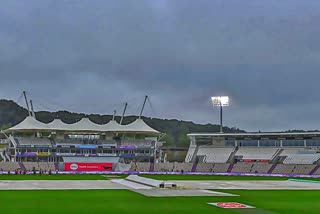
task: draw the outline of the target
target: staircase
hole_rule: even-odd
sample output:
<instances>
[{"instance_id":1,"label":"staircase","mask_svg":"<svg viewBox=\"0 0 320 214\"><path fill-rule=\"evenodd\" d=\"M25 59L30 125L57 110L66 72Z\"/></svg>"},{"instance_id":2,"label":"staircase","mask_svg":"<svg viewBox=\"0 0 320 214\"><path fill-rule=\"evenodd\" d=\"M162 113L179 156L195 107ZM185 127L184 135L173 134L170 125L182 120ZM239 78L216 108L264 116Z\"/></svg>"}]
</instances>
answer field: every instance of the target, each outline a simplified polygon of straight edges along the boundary
<instances>
[{"instance_id":1,"label":"staircase","mask_svg":"<svg viewBox=\"0 0 320 214\"><path fill-rule=\"evenodd\" d=\"M6 158L3 153L3 150L0 150L0 155L3 161L6 162Z\"/></svg>"},{"instance_id":2,"label":"staircase","mask_svg":"<svg viewBox=\"0 0 320 214\"><path fill-rule=\"evenodd\" d=\"M199 146L197 146L193 154L191 161L193 163L195 163L197 158L197 154L199 149Z\"/></svg>"},{"instance_id":3,"label":"staircase","mask_svg":"<svg viewBox=\"0 0 320 214\"><path fill-rule=\"evenodd\" d=\"M234 161L235 154L237 153L238 149L238 147L235 148L235 149L231 154L227 161L227 163L233 163Z\"/></svg>"},{"instance_id":4,"label":"staircase","mask_svg":"<svg viewBox=\"0 0 320 214\"><path fill-rule=\"evenodd\" d=\"M22 162L18 162L19 166L22 171L25 171L26 169Z\"/></svg>"},{"instance_id":5,"label":"staircase","mask_svg":"<svg viewBox=\"0 0 320 214\"><path fill-rule=\"evenodd\" d=\"M7 153L5 153L6 162L10 162L11 160Z\"/></svg>"},{"instance_id":6,"label":"staircase","mask_svg":"<svg viewBox=\"0 0 320 214\"><path fill-rule=\"evenodd\" d=\"M276 162L275 165L274 163L270 169L269 169L267 173L270 174L272 174L273 171L277 165Z\"/></svg>"},{"instance_id":7,"label":"staircase","mask_svg":"<svg viewBox=\"0 0 320 214\"><path fill-rule=\"evenodd\" d=\"M194 163L192 167L191 172L196 172L197 166L198 163Z\"/></svg>"},{"instance_id":8,"label":"staircase","mask_svg":"<svg viewBox=\"0 0 320 214\"><path fill-rule=\"evenodd\" d=\"M227 171L228 173L232 172L232 171L234 164L232 164L234 163L230 164L228 170Z\"/></svg>"},{"instance_id":9,"label":"staircase","mask_svg":"<svg viewBox=\"0 0 320 214\"><path fill-rule=\"evenodd\" d=\"M149 173L150 172L154 172L154 163L150 163Z\"/></svg>"},{"instance_id":10,"label":"staircase","mask_svg":"<svg viewBox=\"0 0 320 214\"><path fill-rule=\"evenodd\" d=\"M56 161L54 164L56 172L57 171L59 170L59 165Z\"/></svg>"},{"instance_id":11,"label":"staircase","mask_svg":"<svg viewBox=\"0 0 320 214\"><path fill-rule=\"evenodd\" d=\"M278 163L279 163L279 157L281 153L282 153L284 149L279 149L273 157L271 163L275 164Z\"/></svg>"},{"instance_id":12,"label":"staircase","mask_svg":"<svg viewBox=\"0 0 320 214\"><path fill-rule=\"evenodd\" d=\"M18 143L16 141L13 136L9 136L9 139L12 143L14 147L15 148L16 148Z\"/></svg>"},{"instance_id":13,"label":"staircase","mask_svg":"<svg viewBox=\"0 0 320 214\"><path fill-rule=\"evenodd\" d=\"M320 167L320 165L318 165L312 170L311 171L309 174L309 175L313 175Z\"/></svg>"}]
</instances>

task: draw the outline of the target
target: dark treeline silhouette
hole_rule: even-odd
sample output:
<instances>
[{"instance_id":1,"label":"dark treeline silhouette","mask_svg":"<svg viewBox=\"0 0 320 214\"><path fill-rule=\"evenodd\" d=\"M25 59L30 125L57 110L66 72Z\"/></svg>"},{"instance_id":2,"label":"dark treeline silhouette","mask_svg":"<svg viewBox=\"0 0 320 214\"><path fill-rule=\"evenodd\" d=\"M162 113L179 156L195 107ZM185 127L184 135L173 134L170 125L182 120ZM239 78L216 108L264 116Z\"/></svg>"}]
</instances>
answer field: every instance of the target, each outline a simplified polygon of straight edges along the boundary
<instances>
[{"instance_id":1,"label":"dark treeline silhouette","mask_svg":"<svg viewBox=\"0 0 320 214\"><path fill-rule=\"evenodd\" d=\"M183 121L175 119L164 119L144 117L143 118L147 124L163 133L166 133L167 135L164 139L167 143L168 146L189 146L189 140L186 135L186 134L194 132L219 132L219 125L205 124L196 124L192 122L188 121ZM48 112L50 111L37 111L36 114L37 119L42 122L47 123L51 122L54 119L60 119L66 123L73 123L78 121L84 117L88 117L92 121L99 124L104 124L112 119L112 115L87 114L79 113L74 113L66 111ZM27 110L19 105L13 101L9 100L0 100L0 129L4 130L21 122L28 114ZM237 128L224 127L224 132L228 133L235 132L245 132ZM126 116L124 119L123 124L127 124L134 121L138 116ZM116 119L119 123L121 117L117 115Z\"/></svg>"}]
</instances>

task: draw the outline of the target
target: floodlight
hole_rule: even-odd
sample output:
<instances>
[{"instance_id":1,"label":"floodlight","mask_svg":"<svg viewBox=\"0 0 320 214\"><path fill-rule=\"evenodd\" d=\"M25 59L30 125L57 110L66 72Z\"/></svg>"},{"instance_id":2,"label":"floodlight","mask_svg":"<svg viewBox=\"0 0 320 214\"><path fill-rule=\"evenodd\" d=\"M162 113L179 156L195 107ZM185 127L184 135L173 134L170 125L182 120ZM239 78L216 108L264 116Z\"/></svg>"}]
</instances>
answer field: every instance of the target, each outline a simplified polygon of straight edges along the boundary
<instances>
[{"instance_id":1,"label":"floodlight","mask_svg":"<svg viewBox=\"0 0 320 214\"><path fill-rule=\"evenodd\" d=\"M222 114L222 108L225 106L229 106L229 97L227 96L214 96L216 97L211 97L212 103L215 108L216 106L220 107L220 133L223 133L223 129Z\"/></svg>"},{"instance_id":2,"label":"floodlight","mask_svg":"<svg viewBox=\"0 0 320 214\"><path fill-rule=\"evenodd\" d=\"M216 96L218 97L214 97L210 98L212 99L213 106L229 106L229 97L227 96Z\"/></svg>"}]
</instances>

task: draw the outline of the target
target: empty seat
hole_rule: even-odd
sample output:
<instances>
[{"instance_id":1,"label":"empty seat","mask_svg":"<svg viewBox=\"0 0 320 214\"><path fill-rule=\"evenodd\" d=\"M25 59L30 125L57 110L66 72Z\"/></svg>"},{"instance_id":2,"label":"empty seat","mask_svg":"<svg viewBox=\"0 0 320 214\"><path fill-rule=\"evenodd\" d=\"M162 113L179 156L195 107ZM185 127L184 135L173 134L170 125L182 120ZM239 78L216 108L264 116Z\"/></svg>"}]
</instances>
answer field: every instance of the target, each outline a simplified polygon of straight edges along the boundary
<instances>
[{"instance_id":1,"label":"empty seat","mask_svg":"<svg viewBox=\"0 0 320 214\"><path fill-rule=\"evenodd\" d=\"M130 171L137 171L148 172L150 169L150 163L146 162L135 162L137 163L132 163L131 166Z\"/></svg>"},{"instance_id":2,"label":"empty seat","mask_svg":"<svg viewBox=\"0 0 320 214\"><path fill-rule=\"evenodd\" d=\"M273 171L272 174L292 174L292 173L294 169L295 165L289 164L277 164L277 165Z\"/></svg>"},{"instance_id":3,"label":"empty seat","mask_svg":"<svg viewBox=\"0 0 320 214\"><path fill-rule=\"evenodd\" d=\"M232 172L239 173L247 173L251 172L251 168L253 167L253 163L239 162L240 163L236 163L233 167Z\"/></svg>"},{"instance_id":4,"label":"empty seat","mask_svg":"<svg viewBox=\"0 0 320 214\"><path fill-rule=\"evenodd\" d=\"M262 160L272 160L276 154L278 150L278 148L270 148L258 147L254 148L240 147L236 153L236 156L242 156L242 159Z\"/></svg>"},{"instance_id":5,"label":"empty seat","mask_svg":"<svg viewBox=\"0 0 320 214\"><path fill-rule=\"evenodd\" d=\"M205 156L204 161L206 163L226 163L234 150L234 148L219 148L207 146L200 146L198 152L197 151L197 156Z\"/></svg>"},{"instance_id":6,"label":"empty seat","mask_svg":"<svg viewBox=\"0 0 320 214\"><path fill-rule=\"evenodd\" d=\"M0 162L0 170L3 171L13 171L17 169L20 169L20 167L18 163L19 162Z\"/></svg>"},{"instance_id":7,"label":"empty seat","mask_svg":"<svg viewBox=\"0 0 320 214\"><path fill-rule=\"evenodd\" d=\"M41 138L35 137L16 137L15 140L19 145L52 145L51 142L51 140L45 137Z\"/></svg>"},{"instance_id":8,"label":"empty seat","mask_svg":"<svg viewBox=\"0 0 320 214\"><path fill-rule=\"evenodd\" d=\"M252 167L250 172L255 173L267 173L270 169L272 166L272 164L266 163L259 163L257 162L253 164L253 167Z\"/></svg>"}]
</instances>

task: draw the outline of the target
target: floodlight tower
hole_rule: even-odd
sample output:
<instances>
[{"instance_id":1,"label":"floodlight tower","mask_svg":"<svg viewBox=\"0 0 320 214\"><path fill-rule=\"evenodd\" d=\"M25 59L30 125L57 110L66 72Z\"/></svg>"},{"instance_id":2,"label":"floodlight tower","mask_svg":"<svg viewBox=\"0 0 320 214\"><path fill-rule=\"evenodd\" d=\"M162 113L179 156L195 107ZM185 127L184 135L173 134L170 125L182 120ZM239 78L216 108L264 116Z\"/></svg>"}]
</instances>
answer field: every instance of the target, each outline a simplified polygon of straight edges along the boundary
<instances>
[{"instance_id":1,"label":"floodlight tower","mask_svg":"<svg viewBox=\"0 0 320 214\"><path fill-rule=\"evenodd\" d=\"M223 133L223 107L225 106L229 106L229 97L227 96L219 96L215 97L211 97L212 103L214 107L220 107L220 133Z\"/></svg>"}]
</instances>

